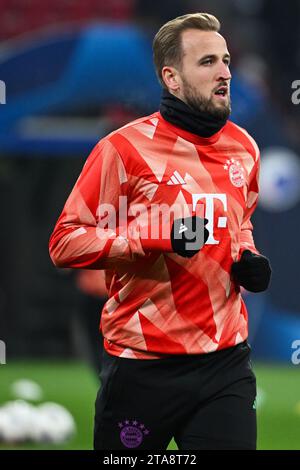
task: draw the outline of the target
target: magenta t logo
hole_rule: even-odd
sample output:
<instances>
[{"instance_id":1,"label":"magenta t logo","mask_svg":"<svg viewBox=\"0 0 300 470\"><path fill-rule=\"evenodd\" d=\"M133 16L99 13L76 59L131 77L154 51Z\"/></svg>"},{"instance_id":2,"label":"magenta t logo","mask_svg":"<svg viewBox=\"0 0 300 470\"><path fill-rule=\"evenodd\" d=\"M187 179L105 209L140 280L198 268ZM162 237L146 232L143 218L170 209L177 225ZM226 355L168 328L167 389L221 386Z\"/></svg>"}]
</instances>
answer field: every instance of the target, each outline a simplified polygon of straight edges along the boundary
<instances>
[{"instance_id":1,"label":"magenta t logo","mask_svg":"<svg viewBox=\"0 0 300 470\"><path fill-rule=\"evenodd\" d=\"M214 210L214 201L217 199L222 203L224 208L224 212L228 211L227 210L227 198L226 194L213 194L201 193L192 195L193 199L193 209L197 205L198 201L205 199L205 217L208 221L207 228L209 232L209 237L206 244L215 245L221 243L214 238L214 224L217 223L217 228L225 228L227 224L227 217L225 216L218 217L218 221L215 221Z\"/></svg>"}]
</instances>

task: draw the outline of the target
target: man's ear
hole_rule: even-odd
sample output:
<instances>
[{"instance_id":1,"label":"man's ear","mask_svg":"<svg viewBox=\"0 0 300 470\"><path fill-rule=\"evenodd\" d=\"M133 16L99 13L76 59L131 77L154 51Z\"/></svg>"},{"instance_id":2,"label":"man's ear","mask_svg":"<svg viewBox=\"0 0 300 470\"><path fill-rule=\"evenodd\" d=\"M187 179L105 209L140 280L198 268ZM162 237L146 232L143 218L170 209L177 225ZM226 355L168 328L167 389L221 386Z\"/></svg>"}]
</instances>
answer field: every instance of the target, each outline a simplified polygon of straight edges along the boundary
<instances>
[{"instance_id":1,"label":"man's ear","mask_svg":"<svg viewBox=\"0 0 300 470\"><path fill-rule=\"evenodd\" d=\"M168 66L164 66L162 70L162 78L167 88L172 92L178 92L180 89L180 77L178 72L174 67Z\"/></svg>"}]
</instances>

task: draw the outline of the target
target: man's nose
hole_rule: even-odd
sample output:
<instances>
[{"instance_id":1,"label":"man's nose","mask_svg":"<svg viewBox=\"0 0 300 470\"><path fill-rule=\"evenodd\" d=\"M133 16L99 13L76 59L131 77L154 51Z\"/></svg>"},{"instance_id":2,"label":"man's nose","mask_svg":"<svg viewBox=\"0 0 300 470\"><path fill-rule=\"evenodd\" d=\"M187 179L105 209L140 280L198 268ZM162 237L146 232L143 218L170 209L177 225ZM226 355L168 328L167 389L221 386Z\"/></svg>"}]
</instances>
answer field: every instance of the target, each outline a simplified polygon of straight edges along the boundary
<instances>
[{"instance_id":1,"label":"man's nose","mask_svg":"<svg viewBox=\"0 0 300 470\"><path fill-rule=\"evenodd\" d=\"M232 76L230 72L229 66L223 62L222 62L218 70L218 81L223 80L229 80L233 77Z\"/></svg>"}]
</instances>

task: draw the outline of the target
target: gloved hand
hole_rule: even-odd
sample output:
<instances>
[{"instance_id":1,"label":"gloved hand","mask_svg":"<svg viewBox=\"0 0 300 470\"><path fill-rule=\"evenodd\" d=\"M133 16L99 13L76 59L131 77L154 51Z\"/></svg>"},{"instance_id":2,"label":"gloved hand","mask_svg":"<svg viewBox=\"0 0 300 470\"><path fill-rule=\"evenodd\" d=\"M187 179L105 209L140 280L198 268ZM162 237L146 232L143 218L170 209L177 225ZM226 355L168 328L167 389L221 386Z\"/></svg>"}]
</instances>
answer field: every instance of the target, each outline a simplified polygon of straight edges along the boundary
<instances>
[{"instance_id":1,"label":"gloved hand","mask_svg":"<svg viewBox=\"0 0 300 470\"><path fill-rule=\"evenodd\" d=\"M261 292L267 289L270 281L271 275L271 267L268 259L264 256L255 254L248 250L245 250L242 254L240 261L236 262L232 264L231 272L234 279L242 286L247 290L253 292Z\"/></svg>"},{"instance_id":2,"label":"gloved hand","mask_svg":"<svg viewBox=\"0 0 300 470\"><path fill-rule=\"evenodd\" d=\"M176 219L174 220L171 231L171 242L173 251L183 257L189 258L193 256L198 253L203 246L207 240L209 236L209 232L205 226L208 222L208 220L204 218L204 219L194 215L189 217ZM192 244L192 243L196 245L191 248L187 245Z\"/></svg>"}]
</instances>

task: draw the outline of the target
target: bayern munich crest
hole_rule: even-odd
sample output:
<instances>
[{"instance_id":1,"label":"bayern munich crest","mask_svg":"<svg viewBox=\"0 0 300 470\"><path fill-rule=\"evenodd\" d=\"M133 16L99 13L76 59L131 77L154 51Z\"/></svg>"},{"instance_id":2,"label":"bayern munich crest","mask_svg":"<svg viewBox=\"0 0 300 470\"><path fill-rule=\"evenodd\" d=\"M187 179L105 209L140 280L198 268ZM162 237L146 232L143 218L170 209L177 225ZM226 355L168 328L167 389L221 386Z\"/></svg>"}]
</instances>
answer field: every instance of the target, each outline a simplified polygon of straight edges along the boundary
<instances>
[{"instance_id":1,"label":"bayern munich crest","mask_svg":"<svg viewBox=\"0 0 300 470\"><path fill-rule=\"evenodd\" d=\"M224 164L224 169L229 172L229 177L232 184L237 187L241 187L245 184L245 179L244 170L239 161L235 160L232 158L229 160L227 160L225 166Z\"/></svg>"},{"instance_id":2,"label":"bayern munich crest","mask_svg":"<svg viewBox=\"0 0 300 470\"><path fill-rule=\"evenodd\" d=\"M130 448L135 448L140 446L145 436L149 435L149 430L145 426L145 425L135 420L131 421L126 419L126 421L117 423L120 430L120 437L121 441L125 447Z\"/></svg>"}]
</instances>

